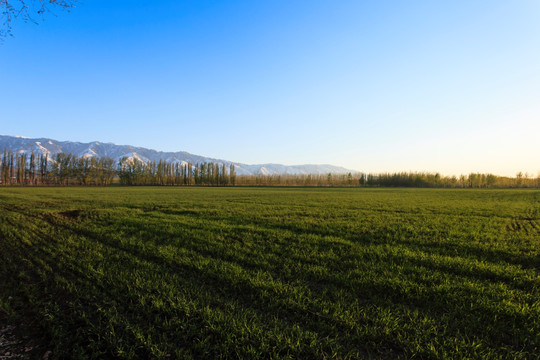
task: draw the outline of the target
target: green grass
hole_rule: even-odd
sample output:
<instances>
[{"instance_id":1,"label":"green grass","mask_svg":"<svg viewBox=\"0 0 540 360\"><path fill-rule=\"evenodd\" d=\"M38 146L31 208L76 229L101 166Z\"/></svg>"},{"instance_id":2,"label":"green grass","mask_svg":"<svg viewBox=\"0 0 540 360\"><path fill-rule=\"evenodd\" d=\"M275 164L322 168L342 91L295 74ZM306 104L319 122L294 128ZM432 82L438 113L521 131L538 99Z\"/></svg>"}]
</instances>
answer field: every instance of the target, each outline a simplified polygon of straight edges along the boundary
<instances>
[{"instance_id":1,"label":"green grass","mask_svg":"<svg viewBox=\"0 0 540 360\"><path fill-rule=\"evenodd\" d=\"M540 190L357 189L116 187L112 188L0 188L0 310L14 317L23 310L50 339L54 355L63 358L299 359L416 358L426 359L477 358L493 359L536 358L540 355Z\"/></svg>"}]
</instances>

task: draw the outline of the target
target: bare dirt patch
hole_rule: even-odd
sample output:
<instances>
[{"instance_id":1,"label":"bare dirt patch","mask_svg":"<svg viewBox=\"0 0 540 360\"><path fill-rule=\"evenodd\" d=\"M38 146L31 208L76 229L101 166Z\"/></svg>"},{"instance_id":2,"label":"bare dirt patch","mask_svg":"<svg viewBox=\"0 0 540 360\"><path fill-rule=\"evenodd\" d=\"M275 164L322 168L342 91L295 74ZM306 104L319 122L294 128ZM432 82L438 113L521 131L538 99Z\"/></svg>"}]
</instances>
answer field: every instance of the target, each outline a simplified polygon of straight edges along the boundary
<instances>
[{"instance_id":1,"label":"bare dirt patch","mask_svg":"<svg viewBox=\"0 0 540 360\"><path fill-rule=\"evenodd\" d=\"M80 215L83 210L79 209L75 210L60 211L58 214L66 218L74 220L78 219Z\"/></svg>"},{"instance_id":2,"label":"bare dirt patch","mask_svg":"<svg viewBox=\"0 0 540 360\"><path fill-rule=\"evenodd\" d=\"M47 340L37 332L37 330L32 328L31 325L23 322L16 323L12 321L8 321L7 318L0 314L0 360L15 359L22 359L26 360L37 359L49 359L52 353L47 347Z\"/></svg>"}]
</instances>

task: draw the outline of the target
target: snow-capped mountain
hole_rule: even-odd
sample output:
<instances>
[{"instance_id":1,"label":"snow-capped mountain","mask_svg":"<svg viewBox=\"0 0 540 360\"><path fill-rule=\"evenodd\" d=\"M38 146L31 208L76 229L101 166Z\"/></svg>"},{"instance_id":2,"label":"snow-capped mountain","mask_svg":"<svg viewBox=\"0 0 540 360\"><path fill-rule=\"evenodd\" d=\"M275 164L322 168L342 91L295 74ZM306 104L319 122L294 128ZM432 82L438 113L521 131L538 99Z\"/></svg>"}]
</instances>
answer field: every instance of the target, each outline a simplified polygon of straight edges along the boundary
<instances>
[{"instance_id":1,"label":"snow-capped mountain","mask_svg":"<svg viewBox=\"0 0 540 360\"><path fill-rule=\"evenodd\" d=\"M289 174L341 174L356 171L332 165L294 165L290 166L277 164L264 164L250 165L196 155L184 151L174 152L164 152L128 145L118 145L111 143L102 143L97 141L89 143L85 143L66 141L61 141L45 138L29 138L17 136L10 136L0 135L0 151L9 150L18 153L24 152L30 155L32 151L36 154L48 154L51 159L58 153L72 154L81 157L110 157L117 162L124 157L140 160L144 162L165 160L170 163L186 163L197 164L207 162L212 162L227 165L234 164L238 175L262 174L266 175Z\"/></svg>"}]
</instances>

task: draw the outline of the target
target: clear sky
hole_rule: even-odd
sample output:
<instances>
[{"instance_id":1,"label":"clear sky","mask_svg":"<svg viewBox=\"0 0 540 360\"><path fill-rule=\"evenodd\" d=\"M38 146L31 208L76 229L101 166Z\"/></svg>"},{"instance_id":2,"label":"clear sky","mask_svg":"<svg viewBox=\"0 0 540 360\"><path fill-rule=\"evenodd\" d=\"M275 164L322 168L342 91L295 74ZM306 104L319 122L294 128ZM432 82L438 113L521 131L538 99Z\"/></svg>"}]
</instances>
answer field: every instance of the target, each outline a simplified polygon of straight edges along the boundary
<instances>
[{"instance_id":1,"label":"clear sky","mask_svg":"<svg viewBox=\"0 0 540 360\"><path fill-rule=\"evenodd\" d=\"M87 142L97 140L170 151L183 151L246 163L328 163L366 172L401 171L437 171L447 174L483 172L514 176L519 170L536 176L540 170L540 2L535 0L437 1L285 0L164 1L85 0L69 13L57 10L38 25L15 22L12 37L0 43L0 134Z\"/></svg>"}]
</instances>

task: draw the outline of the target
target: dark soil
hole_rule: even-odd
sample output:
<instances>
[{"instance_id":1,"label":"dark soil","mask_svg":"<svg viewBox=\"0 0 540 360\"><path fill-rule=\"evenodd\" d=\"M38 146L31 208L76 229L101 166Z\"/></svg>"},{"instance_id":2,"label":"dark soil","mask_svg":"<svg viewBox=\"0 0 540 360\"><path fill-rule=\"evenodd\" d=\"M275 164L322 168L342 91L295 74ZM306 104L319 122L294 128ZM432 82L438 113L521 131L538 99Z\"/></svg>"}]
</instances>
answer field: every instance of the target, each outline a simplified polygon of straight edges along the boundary
<instances>
[{"instance_id":1,"label":"dark soil","mask_svg":"<svg viewBox=\"0 0 540 360\"><path fill-rule=\"evenodd\" d=\"M48 342L44 336L29 322L21 318L17 319L13 319L9 318L0 312L0 360L15 359L23 359L27 360L40 359L53 359L51 351L47 349Z\"/></svg>"}]
</instances>

